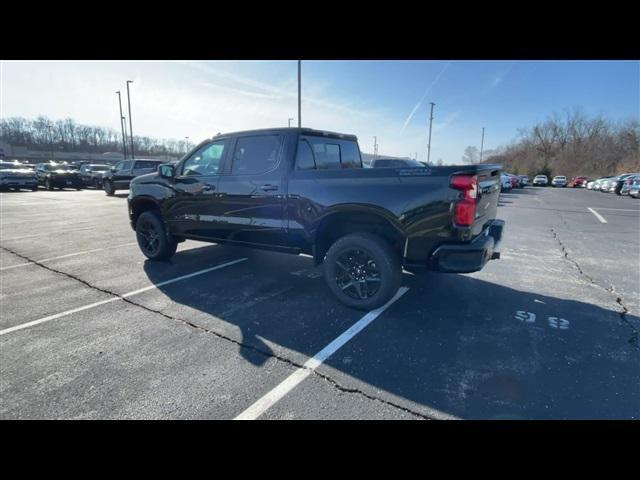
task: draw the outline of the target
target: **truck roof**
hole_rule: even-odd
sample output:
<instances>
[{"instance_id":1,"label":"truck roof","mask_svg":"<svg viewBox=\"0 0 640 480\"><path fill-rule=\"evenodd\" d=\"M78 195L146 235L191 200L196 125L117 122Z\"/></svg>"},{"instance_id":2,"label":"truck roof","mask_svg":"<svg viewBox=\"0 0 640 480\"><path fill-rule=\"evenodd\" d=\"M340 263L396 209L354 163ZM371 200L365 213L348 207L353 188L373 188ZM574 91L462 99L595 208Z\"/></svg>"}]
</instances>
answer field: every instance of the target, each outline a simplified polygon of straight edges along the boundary
<instances>
[{"instance_id":1,"label":"truck roof","mask_svg":"<svg viewBox=\"0 0 640 480\"><path fill-rule=\"evenodd\" d=\"M305 134L317 136L323 136L346 140L357 141L357 137L354 135L315 129L303 127L304 128L292 127L278 127L274 128L259 129L251 130L219 133L212 138L231 136L254 134L285 133L289 133L293 132L301 134Z\"/></svg>"}]
</instances>

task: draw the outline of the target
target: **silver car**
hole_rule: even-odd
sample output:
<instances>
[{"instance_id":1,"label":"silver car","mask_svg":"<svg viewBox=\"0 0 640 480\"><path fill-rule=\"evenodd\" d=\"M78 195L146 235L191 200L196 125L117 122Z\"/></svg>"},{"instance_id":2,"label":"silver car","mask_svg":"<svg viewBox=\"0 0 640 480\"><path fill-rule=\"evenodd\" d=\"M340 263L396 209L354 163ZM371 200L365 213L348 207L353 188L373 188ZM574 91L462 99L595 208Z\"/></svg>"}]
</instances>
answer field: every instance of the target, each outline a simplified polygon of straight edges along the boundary
<instances>
[{"instance_id":1,"label":"silver car","mask_svg":"<svg viewBox=\"0 0 640 480\"><path fill-rule=\"evenodd\" d=\"M533 186L547 186L548 184L548 179L546 175L536 175L532 183Z\"/></svg>"},{"instance_id":2,"label":"silver car","mask_svg":"<svg viewBox=\"0 0 640 480\"><path fill-rule=\"evenodd\" d=\"M567 180L566 176L555 176L552 181L551 183L553 187L566 187L567 185Z\"/></svg>"}]
</instances>

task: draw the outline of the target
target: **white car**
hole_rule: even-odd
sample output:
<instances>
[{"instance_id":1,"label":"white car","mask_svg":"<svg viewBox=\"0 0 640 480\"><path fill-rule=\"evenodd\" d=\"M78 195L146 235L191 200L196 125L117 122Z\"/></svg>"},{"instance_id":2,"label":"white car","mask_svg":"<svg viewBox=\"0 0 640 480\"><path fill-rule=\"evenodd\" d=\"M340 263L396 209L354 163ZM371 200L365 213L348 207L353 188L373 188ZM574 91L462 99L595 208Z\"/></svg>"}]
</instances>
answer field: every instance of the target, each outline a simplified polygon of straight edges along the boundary
<instances>
[{"instance_id":1,"label":"white car","mask_svg":"<svg viewBox=\"0 0 640 480\"><path fill-rule=\"evenodd\" d=\"M543 175L536 175L532 183L533 186L547 186L548 184L548 180L547 176Z\"/></svg>"},{"instance_id":2,"label":"white car","mask_svg":"<svg viewBox=\"0 0 640 480\"><path fill-rule=\"evenodd\" d=\"M566 176L555 176L551 182L553 187L566 187L567 185L567 180Z\"/></svg>"},{"instance_id":3,"label":"white car","mask_svg":"<svg viewBox=\"0 0 640 480\"><path fill-rule=\"evenodd\" d=\"M501 173L501 191L507 190L511 190L513 185L512 186L512 181L510 176L503 173L502 175Z\"/></svg>"}]
</instances>

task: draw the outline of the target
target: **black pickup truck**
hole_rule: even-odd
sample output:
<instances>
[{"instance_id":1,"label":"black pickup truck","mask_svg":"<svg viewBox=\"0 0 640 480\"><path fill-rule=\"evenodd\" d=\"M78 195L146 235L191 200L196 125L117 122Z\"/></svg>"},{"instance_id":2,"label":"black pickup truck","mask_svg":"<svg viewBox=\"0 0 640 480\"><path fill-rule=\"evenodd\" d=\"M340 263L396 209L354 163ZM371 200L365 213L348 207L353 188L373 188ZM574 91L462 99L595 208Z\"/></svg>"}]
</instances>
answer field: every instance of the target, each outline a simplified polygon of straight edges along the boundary
<instances>
[{"instance_id":1,"label":"black pickup truck","mask_svg":"<svg viewBox=\"0 0 640 480\"><path fill-rule=\"evenodd\" d=\"M316 265L323 263L326 283L340 301L353 308L374 309L386 303L400 287L402 270L415 271L423 269L454 273L480 271L489 259L499 258L498 247L505 222L495 219L500 189L500 165L447 166L428 168L363 168L356 136L301 128L285 128L238 132L219 135L200 144L174 165L162 164L156 173L140 176L131 181L128 205L130 220L142 252L151 260L167 260L174 254L179 242L189 239L312 255Z\"/></svg>"}]
</instances>

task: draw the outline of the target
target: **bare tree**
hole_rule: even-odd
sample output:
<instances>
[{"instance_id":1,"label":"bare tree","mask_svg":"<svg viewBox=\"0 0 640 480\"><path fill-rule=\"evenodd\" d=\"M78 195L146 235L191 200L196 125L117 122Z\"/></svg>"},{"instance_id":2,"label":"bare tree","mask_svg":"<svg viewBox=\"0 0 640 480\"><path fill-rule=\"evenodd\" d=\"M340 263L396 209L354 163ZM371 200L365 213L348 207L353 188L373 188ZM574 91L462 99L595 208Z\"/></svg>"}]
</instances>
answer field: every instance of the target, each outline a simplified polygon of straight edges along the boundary
<instances>
[{"instance_id":1,"label":"bare tree","mask_svg":"<svg viewBox=\"0 0 640 480\"><path fill-rule=\"evenodd\" d=\"M474 164L478 163L479 159L479 151L477 147L473 146L467 146L462 157L462 161L465 163Z\"/></svg>"}]
</instances>

